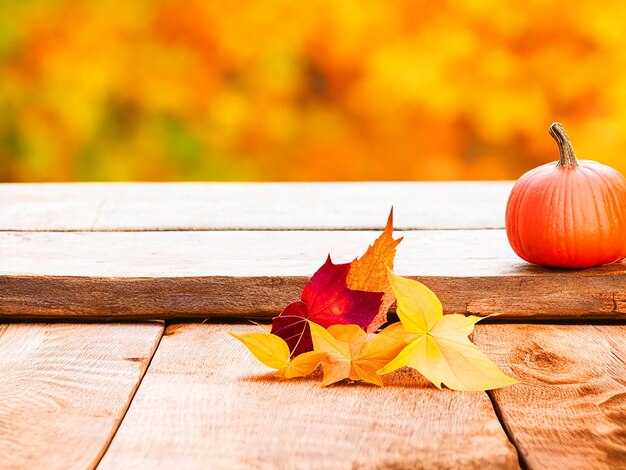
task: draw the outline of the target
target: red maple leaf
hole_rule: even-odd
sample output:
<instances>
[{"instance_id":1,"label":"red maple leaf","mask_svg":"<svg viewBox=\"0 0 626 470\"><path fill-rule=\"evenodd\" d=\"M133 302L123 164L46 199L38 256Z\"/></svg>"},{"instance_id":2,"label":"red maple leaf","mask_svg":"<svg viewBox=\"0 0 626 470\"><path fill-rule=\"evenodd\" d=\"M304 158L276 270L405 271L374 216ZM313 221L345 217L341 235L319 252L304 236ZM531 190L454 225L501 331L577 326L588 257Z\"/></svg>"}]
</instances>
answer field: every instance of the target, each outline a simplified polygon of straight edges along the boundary
<instances>
[{"instance_id":1,"label":"red maple leaf","mask_svg":"<svg viewBox=\"0 0 626 470\"><path fill-rule=\"evenodd\" d=\"M271 332L283 338L288 344L293 358L304 352L313 350L313 346L309 326L307 320L310 320L326 328L335 324L357 324L365 330L374 319L379 311L384 293L355 290L347 288L347 277L351 267L351 263L334 265L329 255L324 264L313 276L303 290L301 301L295 302L287 306L279 316L273 319Z\"/></svg>"}]
</instances>

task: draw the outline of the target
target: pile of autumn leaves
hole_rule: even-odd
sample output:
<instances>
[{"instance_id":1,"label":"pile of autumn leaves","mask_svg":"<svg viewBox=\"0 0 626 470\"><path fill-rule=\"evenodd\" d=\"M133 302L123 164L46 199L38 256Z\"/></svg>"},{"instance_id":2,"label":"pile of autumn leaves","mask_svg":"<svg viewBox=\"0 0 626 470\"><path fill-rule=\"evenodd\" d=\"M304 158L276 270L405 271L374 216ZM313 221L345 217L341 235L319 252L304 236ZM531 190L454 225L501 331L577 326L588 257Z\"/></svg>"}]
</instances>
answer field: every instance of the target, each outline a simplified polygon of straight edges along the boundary
<instances>
[{"instance_id":1,"label":"pile of autumn leaves","mask_svg":"<svg viewBox=\"0 0 626 470\"><path fill-rule=\"evenodd\" d=\"M330 256L305 287L300 301L288 305L281 314L273 319L271 333L230 334L244 343L258 360L270 368L277 369L276 376L288 379L307 376L312 373L321 365L323 373L322 387L344 380L361 381L383 386L381 376L405 366L415 369L440 389L442 384L454 390L475 391L493 389L516 383L487 358L468 338L480 317L456 314L444 315L441 303L434 293L421 283L398 276L392 270L397 246L402 239L393 239L393 223L391 214L382 234L361 258L346 264L333 264ZM397 300L397 313L400 321L376 331L387 322L387 310Z\"/></svg>"}]
</instances>

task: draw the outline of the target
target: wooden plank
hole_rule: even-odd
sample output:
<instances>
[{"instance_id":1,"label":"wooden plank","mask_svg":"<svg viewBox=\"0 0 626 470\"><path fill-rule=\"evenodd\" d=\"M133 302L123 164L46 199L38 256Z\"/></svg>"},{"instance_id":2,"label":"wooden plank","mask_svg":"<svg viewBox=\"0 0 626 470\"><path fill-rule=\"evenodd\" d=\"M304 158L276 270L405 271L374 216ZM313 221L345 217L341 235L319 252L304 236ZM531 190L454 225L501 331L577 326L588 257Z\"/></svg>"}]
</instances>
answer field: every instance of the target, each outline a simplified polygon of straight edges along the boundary
<instances>
[{"instance_id":1,"label":"wooden plank","mask_svg":"<svg viewBox=\"0 0 626 470\"><path fill-rule=\"evenodd\" d=\"M483 350L508 372L520 380L523 384L492 392L506 426L524 460L530 469L559 468L576 470L626 468L626 326L562 325L492 325L492 328L478 329L473 338Z\"/></svg>"},{"instance_id":2,"label":"wooden plank","mask_svg":"<svg viewBox=\"0 0 626 470\"><path fill-rule=\"evenodd\" d=\"M0 232L0 315L27 317L39 316L162 317L188 316L207 317L214 315L236 316L249 315L273 316L291 302L299 298L302 288L331 251L335 262L347 262L363 252L377 234L365 231L308 231L227 231L221 232L87 232L73 233L29 232ZM626 318L626 263L581 271L552 270L531 266L520 260L510 249L503 230L427 231L399 232L405 238L398 248L396 272L422 280L439 295L447 312L461 312L482 315L498 313L511 318Z\"/></svg>"},{"instance_id":3,"label":"wooden plank","mask_svg":"<svg viewBox=\"0 0 626 470\"><path fill-rule=\"evenodd\" d=\"M208 183L57 184L0 184L0 230L23 230L27 231L62 230L142 230L311 229L339 230L344 229L382 229L392 204L403 217L397 219L397 227L404 229L448 229L503 228L505 206L512 182L393 183Z\"/></svg>"},{"instance_id":4,"label":"wooden plank","mask_svg":"<svg viewBox=\"0 0 626 470\"><path fill-rule=\"evenodd\" d=\"M122 419L152 356L163 331L162 322L134 324L0 324L0 468L13 468L82 469L94 467L107 447Z\"/></svg>"},{"instance_id":5,"label":"wooden plank","mask_svg":"<svg viewBox=\"0 0 626 470\"><path fill-rule=\"evenodd\" d=\"M100 468L333 468L518 468L516 453L500 425L486 394L440 391L428 384L417 373L403 372L390 376L389 385L382 389L370 386L338 386L320 390L318 381L308 379L285 382L276 381L264 366L257 363L241 344L227 335L226 331L247 332L255 327L236 325L183 324L168 327L159 348L122 424L101 463Z\"/></svg>"}]
</instances>

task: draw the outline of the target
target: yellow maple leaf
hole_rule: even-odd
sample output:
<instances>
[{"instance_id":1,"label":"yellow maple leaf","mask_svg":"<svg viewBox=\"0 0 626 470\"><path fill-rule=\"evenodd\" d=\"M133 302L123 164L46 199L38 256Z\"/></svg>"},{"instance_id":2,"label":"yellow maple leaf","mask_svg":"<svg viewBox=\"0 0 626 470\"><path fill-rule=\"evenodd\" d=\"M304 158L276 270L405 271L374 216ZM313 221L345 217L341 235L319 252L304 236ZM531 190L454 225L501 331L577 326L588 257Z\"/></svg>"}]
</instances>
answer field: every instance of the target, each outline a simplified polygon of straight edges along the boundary
<instances>
[{"instance_id":1,"label":"yellow maple leaf","mask_svg":"<svg viewBox=\"0 0 626 470\"><path fill-rule=\"evenodd\" d=\"M389 279L397 300L397 313L405 329L416 337L391 361L378 372L383 376L406 365L418 371L440 389L442 384L451 389L466 391L481 391L499 388L518 382L504 373L479 350L468 338L480 317L456 314L444 315L441 303L435 294L423 284L397 275L389 270Z\"/></svg>"},{"instance_id":2,"label":"yellow maple leaf","mask_svg":"<svg viewBox=\"0 0 626 470\"><path fill-rule=\"evenodd\" d=\"M352 262L346 283L349 289L384 293L378 313L367 329L368 332L373 332L386 322L388 310L395 300L387 275L386 270L389 266L392 270L397 246L403 238L393 239L393 207L383 232L367 250L360 259L356 259Z\"/></svg>"},{"instance_id":3,"label":"yellow maple leaf","mask_svg":"<svg viewBox=\"0 0 626 470\"><path fill-rule=\"evenodd\" d=\"M278 336L267 333L251 333L238 335L230 332L228 333L242 342L259 361L270 368L277 369L276 376L288 379L298 377L306 376L312 373L326 356L326 353L313 351L307 352L299 355L292 359L290 357L290 351L286 342Z\"/></svg>"},{"instance_id":4,"label":"yellow maple leaf","mask_svg":"<svg viewBox=\"0 0 626 470\"><path fill-rule=\"evenodd\" d=\"M315 351L323 352L327 354L326 358L322 361L322 368L324 375L321 385L326 386L345 379L360 380L380 386L383 385L377 371L383 367L399 353L406 345L405 339L406 335L399 330L396 324L385 329L368 340L368 335L359 325L347 324L332 325L327 329L313 322L309 322Z\"/></svg>"}]
</instances>

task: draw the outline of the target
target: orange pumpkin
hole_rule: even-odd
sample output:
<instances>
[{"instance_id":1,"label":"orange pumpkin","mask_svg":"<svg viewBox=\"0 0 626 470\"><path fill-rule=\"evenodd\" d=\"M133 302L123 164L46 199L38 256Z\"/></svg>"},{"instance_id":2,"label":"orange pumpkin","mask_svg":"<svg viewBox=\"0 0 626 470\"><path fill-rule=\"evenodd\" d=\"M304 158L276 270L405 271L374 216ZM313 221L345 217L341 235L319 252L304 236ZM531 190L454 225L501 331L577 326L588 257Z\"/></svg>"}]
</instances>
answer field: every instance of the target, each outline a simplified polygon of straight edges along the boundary
<instances>
[{"instance_id":1,"label":"orange pumpkin","mask_svg":"<svg viewBox=\"0 0 626 470\"><path fill-rule=\"evenodd\" d=\"M555 123L550 126L550 134L557 142L560 153L559 161L543 165L524 174L513 187L508 202L506 212L506 232L512 248L522 258L528 262L544 266L566 268L584 268L616 262L626 257L626 178L613 168L593 161L577 160L568 136L561 124Z\"/></svg>"}]
</instances>

